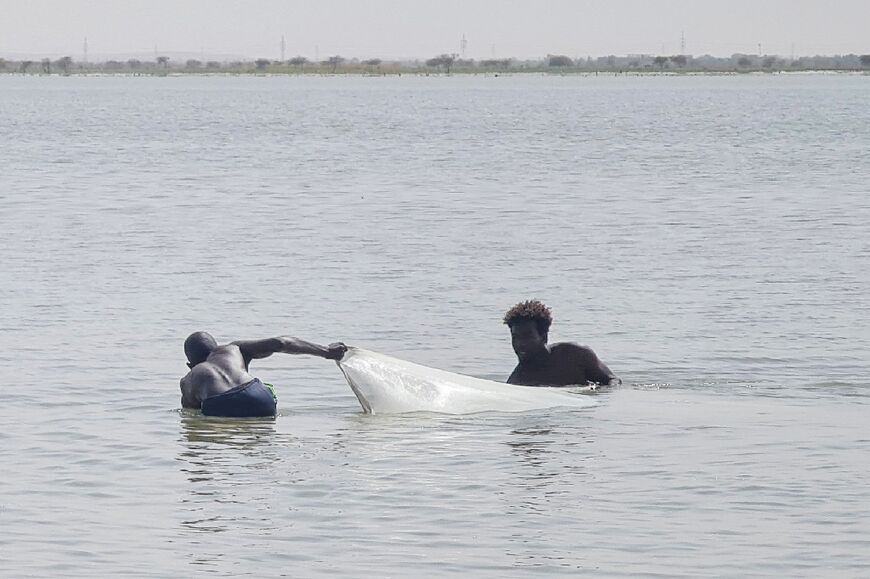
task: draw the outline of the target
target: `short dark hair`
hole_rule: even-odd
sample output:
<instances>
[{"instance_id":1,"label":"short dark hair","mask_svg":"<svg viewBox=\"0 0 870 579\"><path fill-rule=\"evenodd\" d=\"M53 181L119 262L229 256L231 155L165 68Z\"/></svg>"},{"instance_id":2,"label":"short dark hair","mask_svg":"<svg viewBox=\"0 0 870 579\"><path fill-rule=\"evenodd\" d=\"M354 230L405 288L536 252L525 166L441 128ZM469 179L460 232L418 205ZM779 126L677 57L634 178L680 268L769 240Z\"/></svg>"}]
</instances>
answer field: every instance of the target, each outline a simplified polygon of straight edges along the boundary
<instances>
[{"instance_id":1,"label":"short dark hair","mask_svg":"<svg viewBox=\"0 0 870 579\"><path fill-rule=\"evenodd\" d=\"M536 323L540 333L547 333L552 322L551 309L538 300L528 300L523 302L518 303L508 310L504 316L503 322L510 327L517 321L522 320L531 320Z\"/></svg>"},{"instance_id":2,"label":"short dark hair","mask_svg":"<svg viewBox=\"0 0 870 579\"><path fill-rule=\"evenodd\" d=\"M217 346L216 340L207 332L197 331L188 336L184 343L184 349L186 357L191 364L197 364L207 359L208 356Z\"/></svg>"}]
</instances>

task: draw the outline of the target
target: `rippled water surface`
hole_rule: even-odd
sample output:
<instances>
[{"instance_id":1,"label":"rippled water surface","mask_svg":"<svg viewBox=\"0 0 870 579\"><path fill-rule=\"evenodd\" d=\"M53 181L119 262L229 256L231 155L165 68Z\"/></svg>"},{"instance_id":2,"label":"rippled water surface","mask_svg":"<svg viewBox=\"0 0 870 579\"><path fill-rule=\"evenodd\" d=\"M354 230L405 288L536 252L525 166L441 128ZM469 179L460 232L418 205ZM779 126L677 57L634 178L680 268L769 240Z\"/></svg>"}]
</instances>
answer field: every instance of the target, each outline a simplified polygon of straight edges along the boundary
<instances>
[{"instance_id":1,"label":"rippled water surface","mask_svg":"<svg viewBox=\"0 0 870 579\"><path fill-rule=\"evenodd\" d=\"M0 86L0 360L5 392L0 414L0 575L19 576L526 576L866 576L870 571L870 433L868 429L870 358L870 76L282 78L52 78L1 76ZM337 368L325 360L278 356L251 365L256 374L278 386L280 416L272 422L211 419L180 412L178 379L186 370L180 343L191 330L207 329L223 340L290 334L320 342L340 340L429 365L493 379L505 379L515 363L501 315L514 301L540 297L555 310L551 339L587 342L626 381L623 387L596 395L589 409L467 415L364 415Z\"/></svg>"}]
</instances>

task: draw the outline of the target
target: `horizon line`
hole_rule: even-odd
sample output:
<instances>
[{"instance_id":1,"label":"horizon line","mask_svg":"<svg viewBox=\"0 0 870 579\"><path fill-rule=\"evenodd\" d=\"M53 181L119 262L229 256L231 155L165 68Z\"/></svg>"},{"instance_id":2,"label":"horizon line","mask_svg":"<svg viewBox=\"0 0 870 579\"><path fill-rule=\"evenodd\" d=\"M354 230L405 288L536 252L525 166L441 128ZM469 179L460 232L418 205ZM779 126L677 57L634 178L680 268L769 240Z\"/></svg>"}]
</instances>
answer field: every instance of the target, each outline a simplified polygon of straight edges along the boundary
<instances>
[{"instance_id":1,"label":"horizon line","mask_svg":"<svg viewBox=\"0 0 870 579\"><path fill-rule=\"evenodd\" d=\"M676 52L644 52L573 55L569 53L554 52L536 56L473 56L461 57L456 53L446 52L425 56L382 57L369 55L363 56L355 56L323 51L322 55L312 58L300 53L288 54L283 60L279 57L259 56L255 57L227 52L211 52L184 50L156 50L139 51L88 53L52 52L0 51L0 58L11 60L57 58L71 57L78 64L86 63L95 64L121 59L136 59L143 60L161 57L194 59L227 62L253 62L260 59L267 59L273 62L285 62L293 58L303 57L312 62L321 62L333 56L339 56L346 60L362 60L378 58L387 63L414 63L441 56L449 56L464 61L509 60L521 62L528 61L543 61L552 56L566 56L574 60L604 59L612 57L619 58L654 58L658 56L685 56L691 58L710 58L727 59L735 56L776 57L792 60L803 58L828 58L865 55L870 53L859 51L806 54L759 53L754 51L742 52L738 51L727 54Z\"/></svg>"}]
</instances>

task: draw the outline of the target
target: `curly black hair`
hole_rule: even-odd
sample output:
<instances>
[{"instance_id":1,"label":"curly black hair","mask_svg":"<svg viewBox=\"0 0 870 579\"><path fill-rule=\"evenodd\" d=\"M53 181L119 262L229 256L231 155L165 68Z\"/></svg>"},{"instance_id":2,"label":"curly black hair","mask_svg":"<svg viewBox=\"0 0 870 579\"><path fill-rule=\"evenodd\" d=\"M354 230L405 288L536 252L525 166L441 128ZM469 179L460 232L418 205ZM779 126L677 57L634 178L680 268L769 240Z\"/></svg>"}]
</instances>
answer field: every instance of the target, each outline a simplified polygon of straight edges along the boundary
<instances>
[{"instance_id":1,"label":"curly black hair","mask_svg":"<svg viewBox=\"0 0 870 579\"><path fill-rule=\"evenodd\" d=\"M514 322L525 319L535 321L538 327L539 332L543 333L547 333L552 322L551 309L538 300L528 300L519 303L510 308L504 315L503 322L510 327Z\"/></svg>"}]
</instances>

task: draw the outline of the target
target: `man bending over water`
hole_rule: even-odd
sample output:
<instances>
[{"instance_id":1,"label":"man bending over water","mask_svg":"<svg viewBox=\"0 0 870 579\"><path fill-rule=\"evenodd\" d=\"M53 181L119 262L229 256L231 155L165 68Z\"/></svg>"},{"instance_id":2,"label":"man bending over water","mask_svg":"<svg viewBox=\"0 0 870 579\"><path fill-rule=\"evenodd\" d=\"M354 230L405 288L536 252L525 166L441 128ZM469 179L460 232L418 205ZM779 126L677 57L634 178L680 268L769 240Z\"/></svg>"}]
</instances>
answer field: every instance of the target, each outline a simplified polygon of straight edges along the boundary
<instances>
[{"instance_id":1,"label":"man bending over water","mask_svg":"<svg viewBox=\"0 0 870 579\"><path fill-rule=\"evenodd\" d=\"M513 347L519 362L506 382L512 384L534 386L557 386L593 384L602 385L617 384L621 382L590 348L574 343L564 342L547 345L548 333L552 320L550 309L536 299L515 304L504 316L504 322L510 329Z\"/></svg>"},{"instance_id":2,"label":"man bending over water","mask_svg":"<svg viewBox=\"0 0 870 579\"><path fill-rule=\"evenodd\" d=\"M207 332L195 332L184 341L184 349L190 370L180 381L183 408L201 409L204 415L239 417L272 416L276 415L276 399L271 389L258 379L247 373L251 360L265 358L275 353L307 354L335 360L340 359L347 349L344 344L334 343L326 347L289 337L280 337L258 340L238 341L222 346Z\"/></svg>"}]
</instances>

